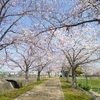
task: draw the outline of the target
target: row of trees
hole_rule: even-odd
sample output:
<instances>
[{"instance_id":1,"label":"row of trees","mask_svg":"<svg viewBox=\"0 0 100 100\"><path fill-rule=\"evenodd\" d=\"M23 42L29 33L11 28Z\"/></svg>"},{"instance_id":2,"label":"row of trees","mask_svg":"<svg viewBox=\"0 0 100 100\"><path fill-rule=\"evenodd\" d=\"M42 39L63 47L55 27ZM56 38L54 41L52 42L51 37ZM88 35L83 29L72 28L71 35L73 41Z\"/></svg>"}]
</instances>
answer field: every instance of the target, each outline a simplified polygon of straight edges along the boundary
<instances>
[{"instance_id":1,"label":"row of trees","mask_svg":"<svg viewBox=\"0 0 100 100\"><path fill-rule=\"evenodd\" d=\"M26 84L28 81L28 73L31 69L31 71L36 70L38 71L38 81L39 79L41 71L45 68L45 67L49 69L48 74L53 70L61 70L61 66L65 63L67 69L72 69L72 87L76 87L76 84L75 71L77 67L86 66L86 64L93 62L99 61L100 59L100 38L99 40L100 34L99 26L100 20L100 1L98 0L72 0L68 1L60 0L40 0L42 1L36 0L19 0L21 1L13 0L1 0L0 3L0 57L0 62L1 66L5 65L15 67L19 67L24 73L25 71ZM54 66L55 67L50 67L50 66Z\"/></svg>"},{"instance_id":2,"label":"row of trees","mask_svg":"<svg viewBox=\"0 0 100 100\"><path fill-rule=\"evenodd\" d=\"M13 44L15 40L13 37L15 36L15 33L18 34L18 30L22 27L25 27L30 28L35 35L52 30L60 29L65 27L67 30L71 27L77 26L79 25L83 25L86 23L93 22L97 22L97 25L100 21L100 9L99 11L100 5L99 7L100 1L98 0L78 0L72 1L74 0L68 1L59 1L61 0L56 1L40 0L42 1L28 0L23 0L19 1L13 0L14 1L8 0L1 0L0 3L0 50L1 50L7 46ZM25 17L26 19L28 21L25 21ZM29 21L29 23L26 22ZM11 34L11 37L9 37L10 36Z\"/></svg>"},{"instance_id":3,"label":"row of trees","mask_svg":"<svg viewBox=\"0 0 100 100\"><path fill-rule=\"evenodd\" d=\"M24 34L24 31L19 37L15 37L17 38L16 44L15 42L12 46L10 46L7 48L6 48L7 66L12 66L13 68L16 67L20 68L22 72L23 71L25 74L26 85L27 83L28 85L29 76L29 72L35 71L39 72L37 74L37 80L40 80L40 75L43 69L46 67L45 71L46 70L48 70L48 68L49 64L53 63L55 59L51 56L53 55L52 51L48 48L48 44L47 43L42 36L34 37L28 30L26 33L26 30Z\"/></svg>"}]
</instances>

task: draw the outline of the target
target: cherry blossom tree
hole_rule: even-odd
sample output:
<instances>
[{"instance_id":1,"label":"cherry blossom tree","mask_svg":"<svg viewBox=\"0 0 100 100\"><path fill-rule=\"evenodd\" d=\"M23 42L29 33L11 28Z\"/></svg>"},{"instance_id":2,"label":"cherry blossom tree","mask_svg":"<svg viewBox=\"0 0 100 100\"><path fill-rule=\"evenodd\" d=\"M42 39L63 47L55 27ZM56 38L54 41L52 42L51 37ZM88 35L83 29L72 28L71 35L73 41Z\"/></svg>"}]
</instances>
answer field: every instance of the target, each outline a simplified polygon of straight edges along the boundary
<instances>
[{"instance_id":1,"label":"cherry blossom tree","mask_svg":"<svg viewBox=\"0 0 100 100\"><path fill-rule=\"evenodd\" d=\"M51 73L53 70L54 65L53 68L51 64L50 65L46 67L46 72L48 75L48 77L51 77Z\"/></svg>"},{"instance_id":2,"label":"cherry blossom tree","mask_svg":"<svg viewBox=\"0 0 100 100\"><path fill-rule=\"evenodd\" d=\"M51 55L52 59L50 61L49 65L43 70L47 73L48 77L52 77L51 76L52 73L57 71L59 68L59 66L57 66L57 58L56 57L58 56L53 56L55 57L54 59ZM53 55L54 55L54 54L53 53Z\"/></svg>"},{"instance_id":3,"label":"cherry blossom tree","mask_svg":"<svg viewBox=\"0 0 100 100\"><path fill-rule=\"evenodd\" d=\"M44 37L44 35L40 35L36 37L34 37L34 33L32 31L25 29L21 29L20 31L19 29L19 34L16 38L15 36L16 40L16 43L12 45L12 48L11 46L8 48L7 49L8 62L7 62L9 66L10 62L12 67L13 65L14 67L16 66L20 68L22 72L23 71L25 73L26 85L28 82L28 77L29 71L34 71L34 70L38 72L37 79L38 80L40 80L40 75L43 69L50 63L51 63L52 59L50 58L50 54L51 54L49 49L48 48L48 44ZM13 62L14 64L11 63ZM14 57L15 56L17 57Z\"/></svg>"},{"instance_id":4,"label":"cherry blossom tree","mask_svg":"<svg viewBox=\"0 0 100 100\"><path fill-rule=\"evenodd\" d=\"M44 70L44 72L46 68L47 69L50 64L54 62L53 61L50 50L49 49L44 49L46 50L42 49L41 51L41 48L37 54L38 58L35 63L35 66L33 72L34 70L37 71L37 81L40 80L40 76L42 71ZM45 46L43 47L45 48ZM40 45L40 47L41 47L41 46ZM48 47L48 46L47 45L47 47Z\"/></svg>"},{"instance_id":5,"label":"cherry blossom tree","mask_svg":"<svg viewBox=\"0 0 100 100\"><path fill-rule=\"evenodd\" d=\"M73 68L72 72L73 80L73 86L72 84L73 88L75 83L76 84L75 76L75 69L79 66L83 64L98 60L97 55L100 50L98 45L99 41L98 34L100 31L96 31L94 30L98 28L97 27L87 28L87 24L85 23L91 23L90 26L95 26L100 23L100 1L98 0L72 0L68 1L62 0L37 0L39 1L33 0L19 0L21 1L13 0L1 0L0 3L0 50L4 50L4 48L6 49L9 45L18 44L17 53L15 49L15 52L23 58L21 50L19 51L18 52L20 46L26 43L27 44L38 51L38 55L35 51L35 54L42 59L37 62L39 63L44 66L47 63L43 63L44 55L43 60L40 56L41 52L46 53L51 47L50 48L50 43L57 42L56 44L57 48L53 47L52 50L57 52L59 48L61 53L66 56L68 66L72 67ZM74 26L78 26L80 27L75 29L71 28L74 27ZM29 47L25 47L26 51L28 51L27 48L30 51ZM90 31L88 33L88 30L92 30ZM83 26L81 28L80 26L79 25ZM61 32L61 34L58 33ZM59 62L61 62L60 59ZM10 59L10 54L9 57ZM16 59L15 57L14 60Z\"/></svg>"},{"instance_id":6,"label":"cherry blossom tree","mask_svg":"<svg viewBox=\"0 0 100 100\"><path fill-rule=\"evenodd\" d=\"M8 62L7 63L8 65L16 68L17 67L21 69L21 72L22 70L25 74L25 78L26 84L27 86L29 79L29 71L33 69L34 65L33 67L34 62L38 59L36 55L35 55L37 51L35 51L37 50L32 47L26 44L24 44L19 47L14 46L14 47L13 51L9 51L9 49L7 54L8 58Z\"/></svg>"},{"instance_id":7,"label":"cherry blossom tree","mask_svg":"<svg viewBox=\"0 0 100 100\"><path fill-rule=\"evenodd\" d=\"M100 18L99 13L100 15L100 9L99 11L100 5L99 7L100 1L98 0L78 0L72 1L74 0L66 1L61 0L63 1L58 0L53 1L45 0L38 1L34 0L21 0L20 2L15 0L1 0L0 3L0 41L0 50L1 50L7 46L8 46L14 43L15 39L11 38L15 35L18 34L18 29L22 27L26 27L31 29L32 30L36 29L35 31L35 35L52 30L56 31L55 30L57 29L62 28L70 29L68 28L79 25L86 23L93 22L100 22ZM24 20L26 19L27 21ZM29 23L26 22L28 21ZM69 24L66 24L67 23Z\"/></svg>"},{"instance_id":8,"label":"cherry blossom tree","mask_svg":"<svg viewBox=\"0 0 100 100\"><path fill-rule=\"evenodd\" d=\"M39 13L40 14L43 10L43 12L47 12L46 8L44 9L40 8L45 5L45 6L48 6L44 4L47 2L43 0L39 2L40 1L32 0L23 0L19 1L13 0L0 0L0 50L1 50L6 47L12 44L13 44L16 39L12 38L17 35L18 35L19 32L18 32L20 28L25 27L29 28L32 27L31 29L34 30L32 29L37 29L37 32L40 27L41 27L42 23L40 20L41 20Z\"/></svg>"},{"instance_id":9,"label":"cherry blossom tree","mask_svg":"<svg viewBox=\"0 0 100 100\"><path fill-rule=\"evenodd\" d=\"M61 30L56 33L55 32L55 36L57 40L55 44L56 47L61 50L63 54L64 54L66 58L68 63L72 69L72 87L76 87L77 86L76 82L75 71L77 67L93 62L99 61L100 59L100 57L96 56L96 53L100 47L98 35L98 31L94 30L96 31L92 31L91 28L93 29L93 27L87 26L87 28L84 28L80 30L76 28L75 30L75 28L68 33L66 35L66 31L62 30L64 31Z\"/></svg>"},{"instance_id":10,"label":"cherry blossom tree","mask_svg":"<svg viewBox=\"0 0 100 100\"><path fill-rule=\"evenodd\" d=\"M37 81L41 80L40 79L41 71L42 73L43 69L49 65L49 61L47 61L45 60L47 59L43 60L44 58L44 56L40 57L36 62L36 64L34 70L37 71Z\"/></svg>"},{"instance_id":11,"label":"cherry blossom tree","mask_svg":"<svg viewBox=\"0 0 100 100\"><path fill-rule=\"evenodd\" d=\"M61 28L66 28L66 30L68 30L72 27L78 26L82 26L86 25L87 22L89 24L93 23L94 25L98 25L100 22L100 1L98 0L76 0L72 1L74 0L67 1L69 0L65 1L64 0L60 1L58 0L57 2L51 1L52 5L52 8L50 8L54 10L53 11L51 10L47 7L48 11L46 12L41 12L42 20L45 20L48 25L49 25L47 29L46 26L43 31L40 32L40 33L52 30L63 29ZM43 8L45 9L45 5Z\"/></svg>"},{"instance_id":12,"label":"cherry blossom tree","mask_svg":"<svg viewBox=\"0 0 100 100\"><path fill-rule=\"evenodd\" d=\"M19 3L14 0L13 1L11 0L1 0L0 3L0 50L1 50L7 46L11 45L12 43L13 45L14 40L9 37L9 35L13 34L11 33L16 33L16 30L11 28L14 27L12 28L16 27L17 22L22 18L26 11L24 13L24 9L22 10L18 10L16 7L18 7L18 4ZM19 5L20 8L22 6L20 5ZM14 9L16 8L16 10ZM13 38L13 35L12 36Z\"/></svg>"},{"instance_id":13,"label":"cherry blossom tree","mask_svg":"<svg viewBox=\"0 0 100 100\"><path fill-rule=\"evenodd\" d=\"M10 67L12 66L14 68L20 68L21 71L25 73L26 86L28 84L29 78L29 71L33 69L35 61L38 59L38 56L36 55L39 48L37 47L36 46L36 45L38 41L38 37L37 40L34 36L34 34L32 34L32 32L26 29L23 29L19 30L19 35L13 38L17 39L16 40L16 42L11 46L6 48L7 58L7 63Z\"/></svg>"}]
</instances>

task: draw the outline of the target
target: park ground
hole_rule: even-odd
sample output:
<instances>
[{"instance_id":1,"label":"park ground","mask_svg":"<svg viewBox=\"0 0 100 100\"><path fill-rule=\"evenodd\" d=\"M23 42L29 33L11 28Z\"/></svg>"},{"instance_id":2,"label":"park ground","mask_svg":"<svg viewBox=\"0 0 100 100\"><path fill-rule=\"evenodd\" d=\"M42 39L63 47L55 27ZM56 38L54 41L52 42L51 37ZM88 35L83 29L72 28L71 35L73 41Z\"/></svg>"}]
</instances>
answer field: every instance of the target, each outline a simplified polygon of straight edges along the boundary
<instances>
[{"instance_id":1,"label":"park ground","mask_svg":"<svg viewBox=\"0 0 100 100\"><path fill-rule=\"evenodd\" d=\"M27 93L26 90L26 88L23 89L23 87L20 91L20 88L17 92L13 92L13 93L12 94L8 93L9 95L4 94L3 97L1 94L0 100L92 100L92 98L84 92L78 89L71 88L71 84L70 83L66 83L65 79L63 78L53 77L55 78L50 78L47 80L39 82L34 85L30 86L29 87L32 87L28 89L28 87L27 88ZM21 91L25 91L25 92L23 92ZM15 95L13 94L14 93L15 93ZM98 100L100 99L95 99Z\"/></svg>"},{"instance_id":2,"label":"park ground","mask_svg":"<svg viewBox=\"0 0 100 100\"><path fill-rule=\"evenodd\" d=\"M33 89L29 91L24 94L23 94L14 100L34 100L32 99L37 100L64 100L64 97L63 92L61 88L61 84L59 78L52 78L47 81L37 86Z\"/></svg>"}]
</instances>

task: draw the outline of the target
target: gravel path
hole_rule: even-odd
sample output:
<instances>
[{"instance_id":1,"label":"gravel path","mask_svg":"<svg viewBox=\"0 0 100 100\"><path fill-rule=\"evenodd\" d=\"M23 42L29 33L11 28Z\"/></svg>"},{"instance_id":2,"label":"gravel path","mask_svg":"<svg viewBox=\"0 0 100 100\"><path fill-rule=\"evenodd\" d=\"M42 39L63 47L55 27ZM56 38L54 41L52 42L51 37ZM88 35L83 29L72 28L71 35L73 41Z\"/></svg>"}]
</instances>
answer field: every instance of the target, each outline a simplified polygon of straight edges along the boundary
<instances>
[{"instance_id":1,"label":"gravel path","mask_svg":"<svg viewBox=\"0 0 100 100\"><path fill-rule=\"evenodd\" d=\"M64 100L64 96L61 88L61 84L59 78L52 78L50 79L49 80L45 82L40 85L39 85L33 89L29 91L24 94L23 94L14 100Z\"/></svg>"}]
</instances>

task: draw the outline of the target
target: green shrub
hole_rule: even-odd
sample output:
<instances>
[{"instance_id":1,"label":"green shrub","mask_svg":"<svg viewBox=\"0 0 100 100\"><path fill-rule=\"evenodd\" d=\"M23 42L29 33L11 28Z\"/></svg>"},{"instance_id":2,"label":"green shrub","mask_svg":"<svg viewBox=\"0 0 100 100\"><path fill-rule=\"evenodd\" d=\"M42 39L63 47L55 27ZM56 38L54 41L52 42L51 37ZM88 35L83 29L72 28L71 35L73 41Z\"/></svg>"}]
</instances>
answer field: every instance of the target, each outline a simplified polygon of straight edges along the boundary
<instances>
[{"instance_id":1,"label":"green shrub","mask_svg":"<svg viewBox=\"0 0 100 100\"><path fill-rule=\"evenodd\" d=\"M100 88L92 88L93 91L99 93L100 95Z\"/></svg>"},{"instance_id":2,"label":"green shrub","mask_svg":"<svg viewBox=\"0 0 100 100\"><path fill-rule=\"evenodd\" d=\"M91 90L90 89L90 86L84 85L81 84L81 82L78 86L87 91Z\"/></svg>"},{"instance_id":3,"label":"green shrub","mask_svg":"<svg viewBox=\"0 0 100 100\"><path fill-rule=\"evenodd\" d=\"M80 83L77 85L80 87L83 85Z\"/></svg>"}]
</instances>

